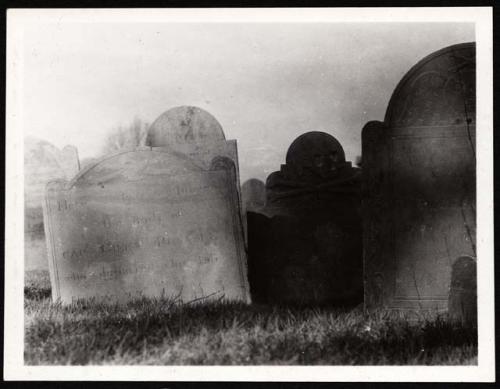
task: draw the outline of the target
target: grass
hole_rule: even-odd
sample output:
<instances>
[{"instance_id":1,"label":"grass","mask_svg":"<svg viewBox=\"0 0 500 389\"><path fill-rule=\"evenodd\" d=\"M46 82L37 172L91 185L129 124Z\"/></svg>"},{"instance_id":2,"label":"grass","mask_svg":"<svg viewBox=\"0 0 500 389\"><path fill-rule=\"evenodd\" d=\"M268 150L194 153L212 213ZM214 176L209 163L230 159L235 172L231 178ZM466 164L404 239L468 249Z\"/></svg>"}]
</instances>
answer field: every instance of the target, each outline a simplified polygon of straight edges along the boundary
<instances>
[{"instance_id":1,"label":"grass","mask_svg":"<svg viewBox=\"0 0 500 389\"><path fill-rule=\"evenodd\" d=\"M477 335L474 329L464 327L441 320L408 323L400 319L384 320L379 316L365 317L360 307L350 311L335 309L290 308L222 302L207 304L198 303L183 305L164 299L139 299L122 306L82 302L66 307L51 302L48 272L31 272L26 275L25 294L25 363L31 365L126 365L135 364L158 365L358 365L421 365L438 364L442 365L477 364Z\"/></svg>"}]
</instances>

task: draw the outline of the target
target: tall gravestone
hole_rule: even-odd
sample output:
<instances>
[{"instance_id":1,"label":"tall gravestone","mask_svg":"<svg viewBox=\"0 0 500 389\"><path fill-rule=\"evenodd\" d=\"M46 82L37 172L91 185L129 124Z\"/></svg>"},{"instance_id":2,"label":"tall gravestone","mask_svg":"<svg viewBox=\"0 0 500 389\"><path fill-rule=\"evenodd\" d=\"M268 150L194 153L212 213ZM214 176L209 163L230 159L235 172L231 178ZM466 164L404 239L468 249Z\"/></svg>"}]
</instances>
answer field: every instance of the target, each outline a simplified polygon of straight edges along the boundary
<instances>
[{"instance_id":1,"label":"tall gravestone","mask_svg":"<svg viewBox=\"0 0 500 389\"><path fill-rule=\"evenodd\" d=\"M247 212L248 225L249 278L254 301L268 303L311 305L338 304L345 305L362 302L362 267L360 203L360 171L345 160L343 148L333 136L322 132L309 132L298 137L290 146L286 156L286 164L281 166L281 170L273 173L266 179L266 205L258 212Z\"/></svg>"},{"instance_id":2,"label":"tall gravestone","mask_svg":"<svg viewBox=\"0 0 500 389\"><path fill-rule=\"evenodd\" d=\"M456 258L466 255L476 257L476 217L475 213L476 191L475 158L475 45L471 43L452 46L438 51L423 59L406 74L393 93L383 122L369 122L362 132L364 199L363 206L364 230L365 307L368 311L382 308L390 311L405 312L411 315L444 312L448 307L452 266Z\"/></svg>"},{"instance_id":3,"label":"tall gravestone","mask_svg":"<svg viewBox=\"0 0 500 389\"><path fill-rule=\"evenodd\" d=\"M79 162L77 150L72 146L67 146L60 150L48 142L28 136L24 143L24 212L25 228L24 236L25 270L48 270L47 250L45 242L42 205L45 186L49 181L56 179L69 179L76 175L79 169Z\"/></svg>"},{"instance_id":4,"label":"tall gravestone","mask_svg":"<svg viewBox=\"0 0 500 389\"><path fill-rule=\"evenodd\" d=\"M107 157L84 170L70 182L56 181L47 186L44 214L49 247L51 280L53 288L53 299L68 303L80 298L94 298L100 301L122 302L141 296L174 298L184 302L189 301L225 298L231 300L249 301L243 238L239 216L235 165L229 158L215 157L207 170L197 166L189 157L165 148L140 148L135 150L123 151Z\"/></svg>"},{"instance_id":5,"label":"tall gravestone","mask_svg":"<svg viewBox=\"0 0 500 389\"><path fill-rule=\"evenodd\" d=\"M208 112L198 107L190 106L180 106L169 109L162 114L149 126L145 145L153 147L164 147L186 155L197 165L205 169L209 168L214 157L226 157L232 160L236 169L236 179L238 191L238 203L241 208L239 165L236 140L226 140L224 132L219 122Z\"/></svg>"}]
</instances>

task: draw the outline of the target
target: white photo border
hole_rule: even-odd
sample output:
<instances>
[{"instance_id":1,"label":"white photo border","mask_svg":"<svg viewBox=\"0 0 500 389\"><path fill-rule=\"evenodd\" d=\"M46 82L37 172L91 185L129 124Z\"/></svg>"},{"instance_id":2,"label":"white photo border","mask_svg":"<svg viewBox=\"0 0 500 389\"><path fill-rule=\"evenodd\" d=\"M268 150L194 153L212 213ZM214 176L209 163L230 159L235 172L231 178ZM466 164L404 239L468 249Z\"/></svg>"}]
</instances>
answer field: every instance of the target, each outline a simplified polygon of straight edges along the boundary
<instances>
[{"instance_id":1,"label":"white photo border","mask_svg":"<svg viewBox=\"0 0 500 389\"><path fill-rule=\"evenodd\" d=\"M4 361L4 380L173 381L330 381L445 382L490 382L495 380L495 351L493 188L493 31L491 7L441 7L423 8L376 8L198 9L8 9L7 14L6 147L5 248ZM23 28L36 23L93 23L98 22L129 23L188 23L192 22L221 23L306 23L397 22L412 23L447 22L474 23L476 33L477 89L477 219L478 284L478 366L202 366L25 366L23 357L24 347L23 287L24 283L24 219L23 199L24 187L23 172L24 157L22 96L23 92Z\"/></svg>"}]
</instances>

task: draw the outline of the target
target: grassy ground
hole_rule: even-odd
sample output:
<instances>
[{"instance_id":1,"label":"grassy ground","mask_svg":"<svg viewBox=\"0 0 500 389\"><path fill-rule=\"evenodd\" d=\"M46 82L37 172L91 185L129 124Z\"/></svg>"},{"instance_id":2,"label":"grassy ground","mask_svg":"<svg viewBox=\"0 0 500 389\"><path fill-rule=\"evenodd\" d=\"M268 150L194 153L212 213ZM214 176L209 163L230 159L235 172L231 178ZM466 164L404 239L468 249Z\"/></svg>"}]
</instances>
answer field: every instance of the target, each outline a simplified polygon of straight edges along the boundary
<instances>
[{"instance_id":1,"label":"grassy ground","mask_svg":"<svg viewBox=\"0 0 500 389\"><path fill-rule=\"evenodd\" d=\"M25 294L25 363L30 365L135 364L166 365L192 364L201 365L253 365L292 364L296 365L451 364L477 364L477 335L474 330L450 324L442 320L409 324L401 320L383 320L379 317L365 317L360 308L348 312L334 309L305 309L224 303L180 305L167 300L140 299L122 307L83 302L66 308L50 302L50 284L47 272L29 272L26 277Z\"/></svg>"}]
</instances>

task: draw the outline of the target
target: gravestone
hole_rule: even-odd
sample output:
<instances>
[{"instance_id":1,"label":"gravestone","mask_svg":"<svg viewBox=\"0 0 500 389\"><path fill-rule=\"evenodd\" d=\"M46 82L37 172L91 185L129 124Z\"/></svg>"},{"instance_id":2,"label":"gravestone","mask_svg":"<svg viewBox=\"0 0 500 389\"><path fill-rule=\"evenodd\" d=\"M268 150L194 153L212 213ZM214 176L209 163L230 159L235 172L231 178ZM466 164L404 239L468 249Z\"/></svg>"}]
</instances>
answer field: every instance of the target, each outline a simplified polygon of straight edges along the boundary
<instances>
[{"instance_id":1,"label":"gravestone","mask_svg":"<svg viewBox=\"0 0 500 389\"><path fill-rule=\"evenodd\" d=\"M247 242L247 212L259 212L265 205L265 184L261 181L257 179L253 178L248 180L244 182L241 188L242 208L242 214L243 224L245 236L245 242Z\"/></svg>"},{"instance_id":2,"label":"gravestone","mask_svg":"<svg viewBox=\"0 0 500 389\"><path fill-rule=\"evenodd\" d=\"M365 307L367 311L381 309L416 316L423 314L436 314L447 310L453 259L465 255L475 256L476 228L475 202L476 198L475 153L475 45L471 43L452 46L431 54L413 67L403 78L393 93L383 122L369 122L362 131L364 248L365 290Z\"/></svg>"},{"instance_id":3,"label":"gravestone","mask_svg":"<svg viewBox=\"0 0 500 389\"><path fill-rule=\"evenodd\" d=\"M241 190L242 198L242 202L244 209L249 211L258 210L265 206L265 199L266 195L265 188L265 184L260 180L254 178L248 180L243 183Z\"/></svg>"},{"instance_id":4,"label":"gravestone","mask_svg":"<svg viewBox=\"0 0 500 389\"><path fill-rule=\"evenodd\" d=\"M462 256L455 261L452 266L450 291L448 303L448 314L450 319L466 325L477 327L477 278L476 262L473 258L466 256Z\"/></svg>"},{"instance_id":5,"label":"gravestone","mask_svg":"<svg viewBox=\"0 0 500 389\"><path fill-rule=\"evenodd\" d=\"M226 140L222 127L218 121L208 112L200 108L192 106L178 106L165 111L152 123L147 132L146 145L152 147L164 147L186 155L197 165L204 169L209 169L214 157L226 157L232 160L236 168L236 179L238 191L238 201L241 211L241 197L240 190L239 165L236 140Z\"/></svg>"},{"instance_id":6,"label":"gravestone","mask_svg":"<svg viewBox=\"0 0 500 389\"><path fill-rule=\"evenodd\" d=\"M236 140L226 140L223 130L219 122L210 114L204 110L197 107L189 106L180 106L169 109L158 117L149 127L146 142L147 145L153 147L165 147L189 156L196 164L205 169L208 169L213 158L217 156L223 156L229 158L234 162L239 175L239 170Z\"/></svg>"},{"instance_id":7,"label":"gravestone","mask_svg":"<svg viewBox=\"0 0 500 389\"><path fill-rule=\"evenodd\" d=\"M310 305L330 304L349 305L362 302L362 264L361 235L359 170L346 161L342 145L332 136L322 132L308 132L298 137L289 147L286 157L286 164L281 166L281 170L273 173L266 179L266 205L258 212L248 212L248 231L249 277L253 301L267 303Z\"/></svg>"},{"instance_id":8,"label":"gravestone","mask_svg":"<svg viewBox=\"0 0 500 389\"><path fill-rule=\"evenodd\" d=\"M209 169L202 169L186 156L164 148L140 148L135 150L119 152L105 158L84 170L70 182L55 181L47 186L44 214L50 257L50 265L53 299L68 303L81 298L94 298L99 301L124 302L139 296L174 298L184 302L196 300L221 299L249 301L243 238L238 210L235 167L229 158L215 157Z\"/></svg>"},{"instance_id":9,"label":"gravestone","mask_svg":"<svg viewBox=\"0 0 500 389\"><path fill-rule=\"evenodd\" d=\"M28 136L24 143L24 217L25 223L24 236L25 270L48 270L47 250L45 242L42 205L45 186L49 181L56 179L69 179L76 175L79 169L78 153L75 147L67 146L60 150L48 142Z\"/></svg>"}]
</instances>

